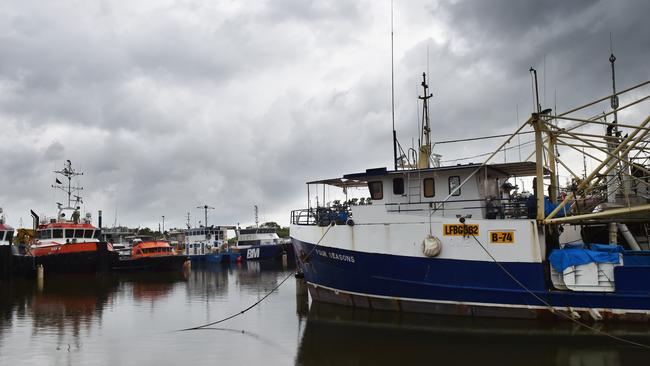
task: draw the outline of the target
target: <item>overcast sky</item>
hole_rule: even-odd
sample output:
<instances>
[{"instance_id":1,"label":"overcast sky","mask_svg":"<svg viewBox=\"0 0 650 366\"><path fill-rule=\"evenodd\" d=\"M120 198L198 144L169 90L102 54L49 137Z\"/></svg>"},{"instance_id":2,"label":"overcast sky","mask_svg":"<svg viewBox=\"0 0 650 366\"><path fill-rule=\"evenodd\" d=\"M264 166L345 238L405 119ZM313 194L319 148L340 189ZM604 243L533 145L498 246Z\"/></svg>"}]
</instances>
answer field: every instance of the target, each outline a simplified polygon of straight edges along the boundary
<instances>
[{"instance_id":1,"label":"overcast sky","mask_svg":"<svg viewBox=\"0 0 650 366\"><path fill-rule=\"evenodd\" d=\"M0 201L10 224L30 226L29 209L52 216L64 196L50 187L66 158L85 174L77 181L84 186L85 211L104 210L104 224L156 227L165 214L167 227L182 226L189 211L195 225L203 216L196 206L208 204L217 208L210 212L209 224L253 223L253 205L259 205L261 221L276 221L287 226L290 210L306 206L306 181L392 165L390 77L390 1L331 1L283 0L259 1L178 0L132 1L67 1L7 0L0 2L0 170ZM408 146L417 134L417 93L422 71L430 71L432 139L439 140L512 132L519 122L525 121L532 109L529 66L539 70L542 104L562 110L608 94L611 89L608 58L610 31L613 37L619 89L650 79L650 22L650 1L411 1L394 1L396 126L401 144ZM483 153L500 141L486 143L443 145L435 148L444 160ZM512 150L507 159L518 159L518 151Z\"/></svg>"}]
</instances>

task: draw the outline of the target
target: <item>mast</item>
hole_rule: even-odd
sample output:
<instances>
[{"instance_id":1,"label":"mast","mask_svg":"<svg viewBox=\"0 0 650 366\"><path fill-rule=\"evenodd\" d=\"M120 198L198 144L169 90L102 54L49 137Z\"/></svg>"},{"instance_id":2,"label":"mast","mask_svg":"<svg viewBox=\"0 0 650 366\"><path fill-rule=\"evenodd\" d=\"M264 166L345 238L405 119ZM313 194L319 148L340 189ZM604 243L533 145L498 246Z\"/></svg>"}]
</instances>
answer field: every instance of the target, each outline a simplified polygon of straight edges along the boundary
<instances>
[{"instance_id":1,"label":"mast","mask_svg":"<svg viewBox=\"0 0 650 366\"><path fill-rule=\"evenodd\" d=\"M75 203L82 203L82 197L78 195L73 195L73 193L83 191L83 187L72 186L71 181L73 177L83 175L83 172L77 172L72 168L70 160L66 160L66 162L63 169L55 171L53 172L61 175L67 179L67 186L56 177L56 184L51 186L54 188L59 189L67 193L68 199L67 206L64 208L73 209L78 208L72 206L72 197L75 196Z\"/></svg>"},{"instance_id":2,"label":"mast","mask_svg":"<svg viewBox=\"0 0 650 366\"><path fill-rule=\"evenodd\" d=\"M611 33L610 34L610 54L609 61L611 65L612 89L612 96L610 100L610 104L612 109L614 110L613 115L613 121L611 125L607 129L607 136L613 136L620 137L620 133L618 130L617 121L617 110L619 106L619 100L616 94L615 71L615 64L616 58L613 53Z\"/></svg>"},{"instance_id":3,"label":"mast","mask_svg":"<svg viewBox=\"0 0 650 366\"><path fill-rule=\"evenodd\" d=\"M610 54L609 61L611 66L612 88L612 96L610 99L610 105L613 110L613 120L611 124L607 126L605 141L607 142L607 149L611 152L615 149L620 141L620 133L617 125L618 121L617 116L617 111L619 104L618 96L616 95L615 72L615 64L616 58L613 53L612 37L610 32ZM613 160L607 165L611 168L607 178L607 202L615 205L617 197L616 196L620 188L616 183L619 175L615 172L615 167L618 163L617 160ZM610 222L608 227L609 235L609 243L614 244L618 243L617 232L618 230L615 222Z\"/></svg>"},{"instance_id":4,"label":"mast","mask_svg":"<svg viewBox=\"0 0 650 366\"><path fill-rule=\"evenodd\" d=\"M208 228L207 221L207 213L209 209L213 209L215 208L207 205L202 205L204 206L197 206L198 209L203 209L204 211L204 220L205 218L204 224L205 229L206 227L205 233L206 231L206 239L208 239L209 234L207 228ZM189 213L188 215L188 220L189 218Z\"/></svg>"},{"instance_id":5,"label":"mast","mask_svg":"<svg viewBox=\"0 0 650 366\"><path fill-rule=\"evenodd\" d=\"M254 205L255 219L256 228L259 228L259 224L258 211L258 206L256 205Z\"/></svg>"},{"instance_id":6,"label":"mast","mask_svg":"<svg viewBox=\"0 0 650 366\"><path fill-rule=\"evenodd\" d=\"M393 152L394 170L397 170L397 140L395 126L395 113L394 90L394 43L393 20L393 1L391 0L391 102L392 124Z\"/></svg>"},{"instance_id":7,"label":"mast","mask_svg":"<svg viewBox=\"0 0 650 366\"><path fill-rule=\"evenodd\" d=\"M431 138L430 133L431 131L429 122L428 101L432 96L431 92L428 95L428 85L426 81L426 73L422 73L423 79L421 85L423 88L423 96L418 96L419 99L423 101L422 122L422 127L420 136L422 143L419 150L418 165L419 170L420 169L430 168L431 144Z\"/></svg>"}]
</instances>

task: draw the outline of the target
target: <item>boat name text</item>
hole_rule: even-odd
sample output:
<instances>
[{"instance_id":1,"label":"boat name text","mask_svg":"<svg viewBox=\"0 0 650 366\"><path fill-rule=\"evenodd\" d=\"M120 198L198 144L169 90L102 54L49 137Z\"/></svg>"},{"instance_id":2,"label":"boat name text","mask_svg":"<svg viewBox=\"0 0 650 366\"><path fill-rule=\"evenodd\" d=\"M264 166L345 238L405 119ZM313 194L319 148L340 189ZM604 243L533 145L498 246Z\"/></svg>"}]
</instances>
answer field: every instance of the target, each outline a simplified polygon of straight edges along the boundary
<instances>
[{"instance_id":1,"label":"boat name text","mask_svg":"<svg viewBox=\"0 0 650 366\"><path fill-rule=\"evenodd\" d=\"M340 254L317 249L315 250L318 255L336 260L348 262L353 263L355 263L355 259L354 256Z\"/></svg>"}]
</instances>

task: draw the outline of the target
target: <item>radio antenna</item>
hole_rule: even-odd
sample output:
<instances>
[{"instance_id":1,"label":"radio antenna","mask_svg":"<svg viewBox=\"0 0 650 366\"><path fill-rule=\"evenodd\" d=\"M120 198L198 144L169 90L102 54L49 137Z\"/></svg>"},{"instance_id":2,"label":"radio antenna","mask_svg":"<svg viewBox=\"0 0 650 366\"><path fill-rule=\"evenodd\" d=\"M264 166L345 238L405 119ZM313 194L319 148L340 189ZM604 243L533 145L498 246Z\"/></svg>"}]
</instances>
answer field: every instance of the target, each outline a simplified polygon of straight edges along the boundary
<instances>
[{"instance_id":1,"label":"radio antenna","mask_svg":"<svg viewBox=\"0 0 650 366\"><path fill-rule=\"evenodd\" d=\"M395 126L395 112L394 89L394 38L393 15L393 0L391 0L391 63L391 102L392 124L393 146L394 170L397 170L397 142Z\"/></svg>"}]
</instances>

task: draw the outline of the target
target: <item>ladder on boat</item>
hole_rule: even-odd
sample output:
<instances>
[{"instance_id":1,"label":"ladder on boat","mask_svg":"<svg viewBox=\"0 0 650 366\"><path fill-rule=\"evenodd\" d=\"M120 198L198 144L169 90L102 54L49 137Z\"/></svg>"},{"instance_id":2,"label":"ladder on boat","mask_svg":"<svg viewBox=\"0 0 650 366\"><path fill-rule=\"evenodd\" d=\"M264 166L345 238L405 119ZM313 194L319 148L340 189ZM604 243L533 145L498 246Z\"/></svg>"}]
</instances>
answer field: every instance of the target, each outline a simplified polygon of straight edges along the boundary
<instances>
[{"instance_id":1,"label":"ladder on boat","mask_svg":"<svg viewBox=\"0 0 650 366\"><path fill-rule=\"evenodd\" d=\"M408 197L408 203L422 203L422 179L420 170L417 170L417 172L407 172L407 188L406 193Z\"/></svg>"}]
</instances>

